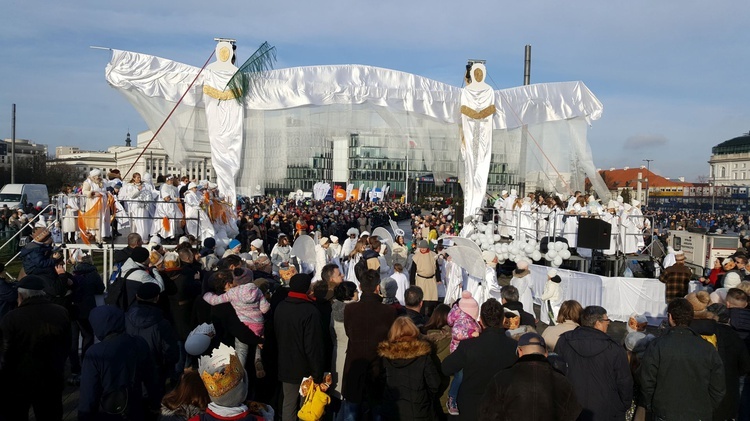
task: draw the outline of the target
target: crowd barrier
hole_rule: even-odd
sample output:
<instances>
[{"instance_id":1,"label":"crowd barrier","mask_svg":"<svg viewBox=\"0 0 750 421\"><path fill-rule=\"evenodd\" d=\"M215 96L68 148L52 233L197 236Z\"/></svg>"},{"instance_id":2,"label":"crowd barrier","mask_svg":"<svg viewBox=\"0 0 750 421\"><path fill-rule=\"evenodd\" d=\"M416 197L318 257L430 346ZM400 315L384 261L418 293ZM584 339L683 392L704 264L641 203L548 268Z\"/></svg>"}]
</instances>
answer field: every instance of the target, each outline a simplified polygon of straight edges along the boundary
<instances>
[{"instance_id":1,"label":"crowd barrier","mask_svg":"<svg viewBox=\"0 0 750 421\"><path fill-rule=\"evenodd\" d=\"M562 280L561 284L563 300L576 300L584 307L592 305L600 306L606 309L610 320L626 322L632 313L644 314L648 319L650 325L656 326L666 319L665 285L656 279L625 277L610 277L562 269L555 269ZM530 265L532 292L536 304L542 305L540 298L543 293L549 267L538 265ZM545 311L540 311L540 320L546 324L551 323Z\"/></svg>"}]
</instances>

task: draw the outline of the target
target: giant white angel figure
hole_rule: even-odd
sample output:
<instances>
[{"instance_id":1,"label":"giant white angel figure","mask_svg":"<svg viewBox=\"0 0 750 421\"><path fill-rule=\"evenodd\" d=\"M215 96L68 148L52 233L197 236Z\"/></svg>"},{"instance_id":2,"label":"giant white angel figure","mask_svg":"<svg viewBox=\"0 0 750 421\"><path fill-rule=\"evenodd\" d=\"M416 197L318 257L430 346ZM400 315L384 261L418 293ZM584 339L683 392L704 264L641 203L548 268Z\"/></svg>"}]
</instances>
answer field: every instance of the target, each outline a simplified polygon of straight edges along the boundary
<instances>
[{"instance_id":1,"label":"giant white angel figure","mask_svg":"<svg viewBox=\"0 0 750 421\"><path fill-rule=\"evenodd\" d=\"M494 154L505 158L510 172L526 168L525 174L517 174L520 182L530 179L542 180L532 187L553 190L559 187L582 190L586 176L602 198L609 192L597 172L585 137L589 122L601 116L602 105L582 82L546 83L492 91L484 81L487 76L484 66L476 63L470 70L471 83L463 89L413 74L363 65L327 65L269 70L267 59L276 51L265 43L234 74L235 46L231 40L220 40L216 47L217 62L204 69L149 55L114 49L105 73L108 83L122 93L141 114L152 132L164 125L157 138L173 162L182 162L195 152L211 152L213 168L222 196L234 200L234 190L243 195L263 194L266 187L283 184L292 168L316 169L316 159L332 154L333 145L343 140L344 156L367 158L371 152L360 147L369 135L382 154L371 158L405 159L405 139L417 139L414 155L421 169L433 172L435 181L458 175L469 194L466 206L481 207L487 182L481 171L468 172L470 168L485 170ZM524 155L515 136L524 126L535 138ZM463 129L464 155L469 158L467 172L458 172L461 138L457 128L460 121ZM366 198L361 184L358 197ZM527 165L517 165L523 155Z\"/></svg>"}]
</instances>

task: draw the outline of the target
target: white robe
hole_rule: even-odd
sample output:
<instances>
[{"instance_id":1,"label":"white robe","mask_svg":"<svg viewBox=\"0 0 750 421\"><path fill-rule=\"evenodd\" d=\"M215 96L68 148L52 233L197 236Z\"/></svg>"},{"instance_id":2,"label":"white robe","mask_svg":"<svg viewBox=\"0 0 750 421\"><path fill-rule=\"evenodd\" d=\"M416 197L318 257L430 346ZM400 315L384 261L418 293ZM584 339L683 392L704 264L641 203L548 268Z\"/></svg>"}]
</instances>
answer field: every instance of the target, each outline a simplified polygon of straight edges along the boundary
<instances>
[{"instance_id":1,"label":"white robe","mask_svg":"<svg viewBox=\"0 0 750 421\"><path fill-rule=\"evenodd\" d=\"M153 233L159 235L163 238L171 238L176 236L178 231L178 226L181 222L182 214L177 205L174 198L179 198L179 193L174 185L163 184L160 189L160 196L161 200L157 203L154 215L153 228ZM169 219L169 230L165 230L163 220L165 217ZM164 200L169 197L169 201Z\"/></svg>"},{"instance_id":2,"label":"white robe","mask_svg":"<svg viewBox=\"0 0 750 421\"><path fill-rule=\"evenodd\" d=\"M518 290L519 296L519 302L521 302L525 311L529 313L534 314L533 302L533 297L531 285L531 276L529 272L525 276L519 277L515 276L511 278L510 285L514 286Z\"/></svg>"},{"instance_id":3,"label":"white robe","mask_svg":"<svg viewBox=\"0 0 750 421\"><path fill-rule=\"evenodd\" d=\"M463 271L460 266L451 261L446 261L445 267L446 291L444 299L444 304L451 305L459 299L460 299L463 288Z\"/></svg>"},{"instance_id":4,"label":"white robe","mask_svg":"<svg viewBox=\"0 0 750 421\"><path fill-rule=\"evenodd\" d=\"M619 230L619 218L615 213L614 215L608 212L602 213L601 219L611 225L610 246L608 250L603 250L603 254L608 256L615 255L618 250Z\"/></svg>"}]
</instances>

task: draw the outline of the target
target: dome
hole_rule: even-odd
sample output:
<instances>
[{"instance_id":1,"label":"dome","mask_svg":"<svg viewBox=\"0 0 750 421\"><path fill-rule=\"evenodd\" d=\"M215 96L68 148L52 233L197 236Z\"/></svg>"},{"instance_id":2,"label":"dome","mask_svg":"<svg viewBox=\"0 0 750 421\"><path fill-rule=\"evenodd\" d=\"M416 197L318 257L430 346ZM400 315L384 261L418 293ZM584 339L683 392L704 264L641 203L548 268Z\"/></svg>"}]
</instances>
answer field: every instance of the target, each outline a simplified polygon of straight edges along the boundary
<instances>
[{"instance_id":1,"label":"dome","mask_svg":"<svg viewBox=\"0 0 750 421\"><path fill-rule=\"evenodd\" d=\"M742 153L746 153L750 152L750 133L725 141L717 145L712 148L712 154L717 155L735 154Z\"/></svg>"}]
</instances>

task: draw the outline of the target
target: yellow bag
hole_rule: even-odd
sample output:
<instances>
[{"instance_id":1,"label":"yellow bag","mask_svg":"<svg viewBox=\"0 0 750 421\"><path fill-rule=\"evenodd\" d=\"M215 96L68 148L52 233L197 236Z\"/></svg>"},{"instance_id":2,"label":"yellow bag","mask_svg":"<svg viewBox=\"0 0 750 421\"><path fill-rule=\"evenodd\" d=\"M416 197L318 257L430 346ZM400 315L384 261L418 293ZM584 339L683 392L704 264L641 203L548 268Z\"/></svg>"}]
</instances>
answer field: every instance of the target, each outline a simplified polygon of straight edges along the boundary
<instances>
[{"instance_id":1,"label":"yellow bag","mask_svg":"<svg viewBox=\"0 0 750 421\"><path fill-rule=\"evenodd\" d=\"M298 418L303 421L317 421L325 414L325 406L330 403L330 397L320 389L319 385L313 383L313 385L308 392L303 405L297 414Z\"/></svg>"}]
</instances>

